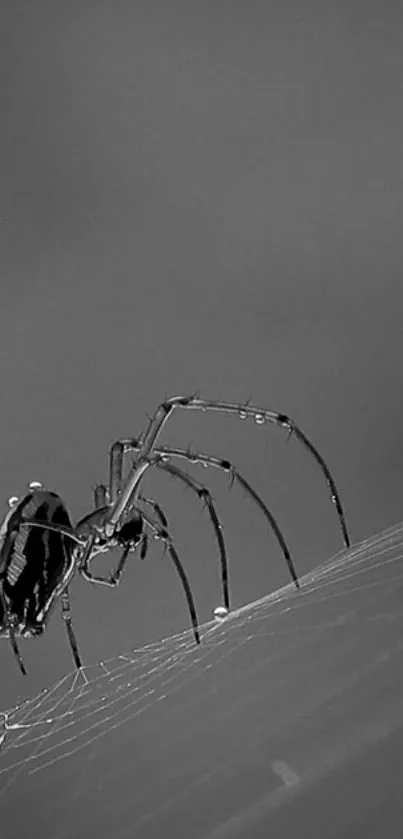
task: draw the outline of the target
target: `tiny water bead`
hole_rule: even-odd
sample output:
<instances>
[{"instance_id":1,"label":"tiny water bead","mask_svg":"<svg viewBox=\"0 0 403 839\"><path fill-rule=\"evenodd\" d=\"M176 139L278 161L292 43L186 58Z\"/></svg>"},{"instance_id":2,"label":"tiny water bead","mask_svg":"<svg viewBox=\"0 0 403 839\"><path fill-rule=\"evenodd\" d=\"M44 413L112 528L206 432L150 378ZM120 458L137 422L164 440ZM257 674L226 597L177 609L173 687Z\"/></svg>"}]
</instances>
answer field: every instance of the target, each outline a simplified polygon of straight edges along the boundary
<instances>
[{"instance_id":1,"label":"tiny water bead","mask_svg":"<svg viewBox=\"0 0 403 839\"><path fill-rule=\"evenodd\" d=\"M248 413L244 410L240 410L238 413L238 415L239 419L243 420L247 419L248 415Z\"/></svg>"},{"instance_id":2,"label":"tiny water bead","mask_svg":"<svg viewBox=\"0 0 403 839\"><path fill-rule=\"evenodd\" d=\"M28 483L28 488L32 490L41 489L43 488L43 484L41 482L37 481L32 481Z\"/></svg>"},{"instance_id":3,"label":"tiny water bead","mask_svg":"<svg viewBox=\"0 0 403 839\"><path fill-rule=\"evenodd\" d=\"M254 418L256 423L259 424L264 424L265 422L265 418L264 414L256 414Z\"/></svg>"},{"instance_id":4,"label":"tiny water bead","mask_svg":"<svg viewBox=\"0 0 403 839\"><path fill-rule=\"evenodd\" d=\"M15 507L18 503L19 502L19 498L16 496L11 496L8 500L8 506L11 508Z\"/></svg>"},{"instance_id":5,"label":"tiny water bead","mask_svg":"<svg viewBox=\"0 0 403 839\"><path fill-rule=\"evenodd\" d=\"M222 606L217 606L213 611L213 613L215 620L219 621L223 621L228 617L229 611L226 607Z\"/></svg>"}]
</instances>

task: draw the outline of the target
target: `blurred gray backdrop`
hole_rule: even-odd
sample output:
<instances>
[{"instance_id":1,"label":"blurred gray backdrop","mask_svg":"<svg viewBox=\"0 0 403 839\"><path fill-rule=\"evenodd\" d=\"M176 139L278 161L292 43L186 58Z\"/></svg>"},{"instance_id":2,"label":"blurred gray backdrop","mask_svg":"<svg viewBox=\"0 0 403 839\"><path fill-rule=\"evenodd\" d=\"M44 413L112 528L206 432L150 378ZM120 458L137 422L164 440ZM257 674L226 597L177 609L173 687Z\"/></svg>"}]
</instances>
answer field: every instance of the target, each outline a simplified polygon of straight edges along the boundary
<instances>
[{"instance_id":1,"label":"blurred gray backdrop","mask_svg":"<svg viewBox=\"0 0 403 839\"><path fill-rule=\"evenodd\" d=\"M103 2L3 0L1 15L1 181L0 436L1 494L5 514L9 495L23 495L28 481L37 478L62 495L76 520L91 508L93 484L107 477L107 450L116 437L137 435L164 396L199 391L202 397L251 402L290 414L319 447L335 476L356 541L400 520L403 502L401 359L402 355L402 10L397 2L231 1L142 0ZM283 530L301 575L342 547L339 531L322 476L298 442L273 426L261 427L232 418L181 412L170 421L163 440L232 459L268 501ZM94 662L181 630L189 624L183 595L169 560L156 543L144 564L132 557L123 585L115 591L94 588L78 579L71 588L75 623L84 661ZM229 543L233 602L238 606L288 582L286 566L265 521L235 486L229 493L227 477L194 466L193 474L212 488ZM201 621L209 619L220 598L219 565L207 517L194 495L162 474L147 478L147 491L164 506L182 559L189 574ZM6 640L0 644L0 708L63 676L73 666L60 617L55 612L43 639L20 643L30 676L23 680Z\"/></svg>"}]
</instances>

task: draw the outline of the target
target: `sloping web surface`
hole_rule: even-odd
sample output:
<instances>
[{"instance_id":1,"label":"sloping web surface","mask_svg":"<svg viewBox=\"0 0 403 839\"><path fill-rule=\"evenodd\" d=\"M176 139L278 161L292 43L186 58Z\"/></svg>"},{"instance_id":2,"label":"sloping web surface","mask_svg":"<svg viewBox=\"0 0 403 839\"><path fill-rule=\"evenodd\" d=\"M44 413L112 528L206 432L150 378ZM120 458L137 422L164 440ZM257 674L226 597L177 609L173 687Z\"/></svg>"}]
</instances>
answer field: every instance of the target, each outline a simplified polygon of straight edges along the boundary
<instances>
[{"instance_id":1,"label":"sloping web surface","mask_svg":"<svg viewBox=\"0 0 403 839\"><path fill-rule=\"evenodd\" d=\"M229 837L266 835L277 813L315 785L387 741L400 730L403 719L403 524L341 553L302 578L299 592L291 584L233 612L226 620L202 626L202 645L197 648L189 631L71 673L44 692L1 714L0 801L3 839L36 835L58 839L86 836L96 830L98 836L135 837ZM337 830L332 834L332 818L319 828L318 836L337 836L348 828L339 809Z\"/></svg>"}]
</instances>

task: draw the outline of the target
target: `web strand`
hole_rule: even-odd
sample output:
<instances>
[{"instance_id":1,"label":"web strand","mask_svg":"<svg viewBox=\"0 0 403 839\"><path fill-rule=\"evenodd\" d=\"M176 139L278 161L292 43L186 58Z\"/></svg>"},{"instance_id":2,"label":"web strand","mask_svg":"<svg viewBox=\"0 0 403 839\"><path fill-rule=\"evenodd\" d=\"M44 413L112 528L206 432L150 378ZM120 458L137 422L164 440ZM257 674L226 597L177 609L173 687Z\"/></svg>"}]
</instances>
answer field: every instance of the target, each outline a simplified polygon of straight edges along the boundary
<instances>
[{"instance_id":1,"label":"web strand","mask_svg":"<svg viewBox=\"0 0 403 839\"><path fill-rule=\"evenodd\" d=\"M137 718L141 718L140 738L152 723L150 712L156 704L166 702L167 714L179 713L191 701L197 708L208 673L213 673L216 680L225 677L235 681L244 677L237 666L237 657L248 644L256 658L257 666L268 667L302 643L303 635L316 633L319 640L327 628L336 627L348 619L360 620L360 612L366 608L369 598L396 591L403 583L401 564L403 553L403 525L399 525L335 556L302 578L299 593L292 583L260 599L235 610L224 620L208 622L200 627L201 647L195 647L191 629L71 673L50 688L0 714L0 798L23 773L35 775L81 751ZM382 615L376 611L367 620L379 620ZM383 617L393 620L393 612ZM212 683L211 690L218 690Z\"/></svg>"}]
</instances>

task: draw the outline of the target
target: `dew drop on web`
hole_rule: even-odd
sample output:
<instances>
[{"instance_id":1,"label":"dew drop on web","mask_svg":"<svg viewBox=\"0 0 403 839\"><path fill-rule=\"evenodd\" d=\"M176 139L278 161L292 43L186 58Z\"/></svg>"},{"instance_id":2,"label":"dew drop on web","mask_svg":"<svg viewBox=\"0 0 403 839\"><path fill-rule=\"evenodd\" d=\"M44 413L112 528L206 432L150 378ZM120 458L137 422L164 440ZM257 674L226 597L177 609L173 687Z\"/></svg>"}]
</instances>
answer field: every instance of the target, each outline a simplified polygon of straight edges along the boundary
<instances>
[{"instance_id":1,"label":"dew drop on web","mask_svg":"<svg viewBox=\"0 0 403 839\"><path fill-rule=\"evenodd\" d=\"M217 606L213 611L213 613L215 620L219 621L224 621L227 617L229 613L229 611L226 607L222 606Z\"/></svg>"}]
</instances>

